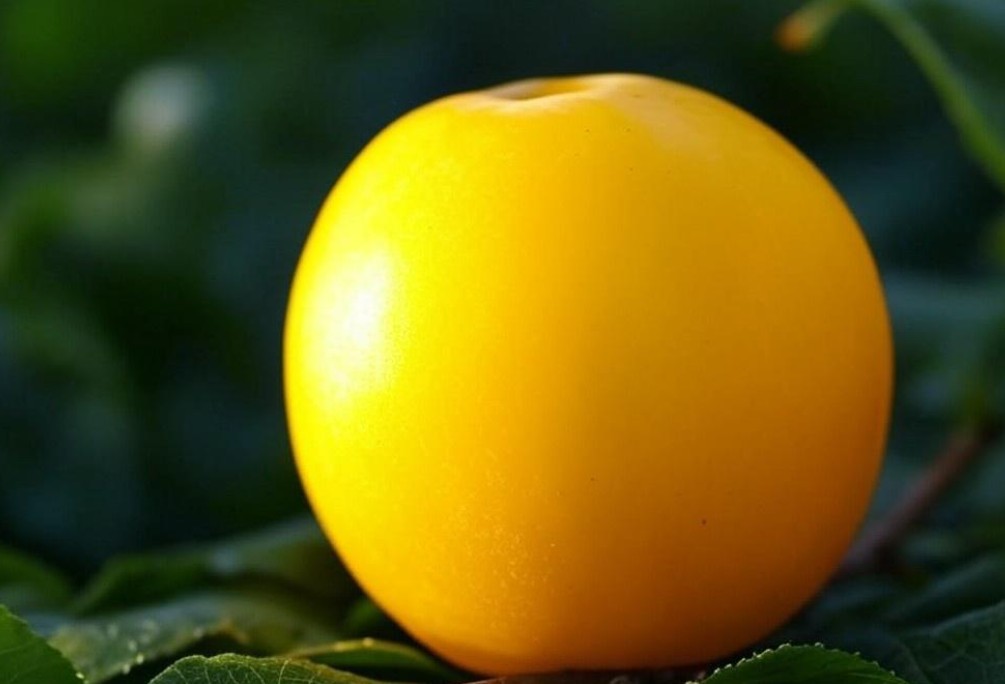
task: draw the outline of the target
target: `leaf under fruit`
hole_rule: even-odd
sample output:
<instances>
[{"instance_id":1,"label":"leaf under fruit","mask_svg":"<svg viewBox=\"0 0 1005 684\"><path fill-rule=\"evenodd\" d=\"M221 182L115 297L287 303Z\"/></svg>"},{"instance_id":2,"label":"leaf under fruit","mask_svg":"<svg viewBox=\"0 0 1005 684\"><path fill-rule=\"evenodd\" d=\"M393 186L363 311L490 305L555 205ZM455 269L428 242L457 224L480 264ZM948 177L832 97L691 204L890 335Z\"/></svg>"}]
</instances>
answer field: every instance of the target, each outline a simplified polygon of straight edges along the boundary
<instances>
[{"instance_id":1,"label":"leaf under fruit","mask_svg":"<svg viewBox=\"0 0 1005 684\"><path fill-rule=\"evenodd\" d=\"M11 613L7 608L0 606L0 682L6 684L80 684L83 678L68 660L42 638L32 632L25 622Z\"/></svg>"},{"instance_id":2,"label":"leaf under fruit","mask_svg":"<svg viewBox=\"0 0 1005 684\"><path fill-rule=\"evenodd\" d=\"M152 684L373 684L373 680L342 672L308 661L286 658L255 658L230 654L210 658L194 656L180 660L152 680Z\"/></svg>"},{"instance_id":3,"label":"leaf under fruit","mask_svg":"<svg viewBox=\"0 0 1005 684\"><path fill-rule=\"evenodd\" d=\"M274 593L207 592L183 597L161 604L129 610L66 624L55 632L50 643L68 657L86 677L89 684L99 684L129 672L136 667L189 653L195 647L213 641L218 650L233 650L264 655L278 653L335 640L335 630L302 602Z\"/></svg>"}]
</instances>

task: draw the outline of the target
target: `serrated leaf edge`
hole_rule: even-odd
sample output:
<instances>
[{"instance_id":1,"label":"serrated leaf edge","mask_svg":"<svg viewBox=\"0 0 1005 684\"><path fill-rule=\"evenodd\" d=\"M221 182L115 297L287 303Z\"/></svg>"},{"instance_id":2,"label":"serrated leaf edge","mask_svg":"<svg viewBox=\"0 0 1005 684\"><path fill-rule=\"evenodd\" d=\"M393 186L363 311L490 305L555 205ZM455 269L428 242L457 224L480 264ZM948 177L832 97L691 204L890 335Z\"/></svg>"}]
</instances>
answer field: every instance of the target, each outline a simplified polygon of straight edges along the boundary
<instances>
[{"instance_id":1,"label":"serrated leaf edge","mask_svg":"<svg viewBox=\"0 0 1005 684\"><path fill-rule=\"evenodd\" d=\"M880 669L890 673L894 677L906 683L897 673L873 660L863 657L861 653L857 651L851 652L829 647L819 641L808 644L799 644L787 643L757 651L734 662L723 665L717 668L701 681L692 680L687 684L701 684L702 681L706 681L719 673L734 669L747 663L758 661L768 655L792 649L807 648L814 648L824 652L853 656L864 662L875 666Z\"/></svg>"}]
</instances>

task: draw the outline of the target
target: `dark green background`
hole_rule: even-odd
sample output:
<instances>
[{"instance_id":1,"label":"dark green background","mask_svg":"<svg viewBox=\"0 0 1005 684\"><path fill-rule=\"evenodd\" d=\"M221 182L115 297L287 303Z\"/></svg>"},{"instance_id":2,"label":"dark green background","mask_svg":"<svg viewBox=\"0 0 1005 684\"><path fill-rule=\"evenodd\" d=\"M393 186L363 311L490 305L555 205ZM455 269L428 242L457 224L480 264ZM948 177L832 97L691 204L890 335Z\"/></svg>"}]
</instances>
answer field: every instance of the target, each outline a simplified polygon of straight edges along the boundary
<instances>
[{"instance_id":1,"label":"dark green background","mask_svg":"<svg viewBox=\"0 0 1005 684\"><path fill-rule=\"evenodd\" d=\"M774 28L797 4L746 0L445 2L114 0L0 0L0 539L84 574L113 552L210 537L284 517L304 508L286 437L280 377L281 328L288 284L315 212L338 174L366 141L398 115L439 95L530 76L601 71L642 71L704 87L750 110L798 144L837 185L864 227L890 289L899 352L897 410L880 508L930 455L972 400L972 367L984 342L975 333L1001 310L995 221L1001 196L964 152L927 83L893 39L868 16L846 16L823 47L809 54L787 55L773 43ZM1005 517L1005 468L993 457L937 515L947 527L978 510L997 521Z\"/></svg>"}]
</instances>

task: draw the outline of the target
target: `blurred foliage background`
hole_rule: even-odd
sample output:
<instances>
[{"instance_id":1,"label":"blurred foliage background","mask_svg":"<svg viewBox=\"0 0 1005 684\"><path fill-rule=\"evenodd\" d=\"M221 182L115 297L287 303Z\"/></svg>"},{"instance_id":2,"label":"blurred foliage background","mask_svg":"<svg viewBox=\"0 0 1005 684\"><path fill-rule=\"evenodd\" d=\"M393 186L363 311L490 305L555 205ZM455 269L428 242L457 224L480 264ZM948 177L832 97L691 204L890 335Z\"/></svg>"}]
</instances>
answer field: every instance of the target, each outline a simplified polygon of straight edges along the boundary
<instances>
[{"instance_id":1,"label":"blurred foliage background","mask_svg":"<svg viewBox=\"0 0 1005 684\"><path fill-rule=\"evenodd\" d=\"M281 329L289 281L315 212L336 177L367 140L401 113L440 95L530 76L599 71L643 71L704 87L748 109L794 141L831 177L864 227L887 283L898 348L898 396L887 468L876 506L881 511L954 426L994 392L982 360L994 355L1005 304L1000 268L1005 249L1001 193L965 152L927 82L894 39L871 18L857 14L843 18L825 44L808 54L785 54L774 41L775 28L798 3L739 0L288 1L190 0L0 0L0 541L47 557L82 576L111 554L249 529L305 509L288 448L281 390ZM1005 454L992 454L937 515L945 530L975 514L995 525L1005 520Z\"/></svg>"}]
</instances>

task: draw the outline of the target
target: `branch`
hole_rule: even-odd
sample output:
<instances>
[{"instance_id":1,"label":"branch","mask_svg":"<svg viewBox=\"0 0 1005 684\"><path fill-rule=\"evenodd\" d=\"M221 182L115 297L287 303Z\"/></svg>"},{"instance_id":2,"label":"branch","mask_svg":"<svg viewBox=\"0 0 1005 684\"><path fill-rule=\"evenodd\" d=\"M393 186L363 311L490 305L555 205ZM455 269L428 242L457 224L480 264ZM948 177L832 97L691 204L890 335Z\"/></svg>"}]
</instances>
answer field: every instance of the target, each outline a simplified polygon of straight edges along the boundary
<instances>
[{"instance_id":1,"label":"branch","mask_svg":"<svg viewBox=\"0 0 1005 684\"><path fill-rule=\"evenodd\" d=\"M849 552L839 572L839 576L847 576L865 572L887 561L909 532L928 515L944 494L995 441L1002 431L997 424L986 424L962 430L954 434L928 467L906 491L886 516L865 533Z\"/></svg>"}]
</instances>

